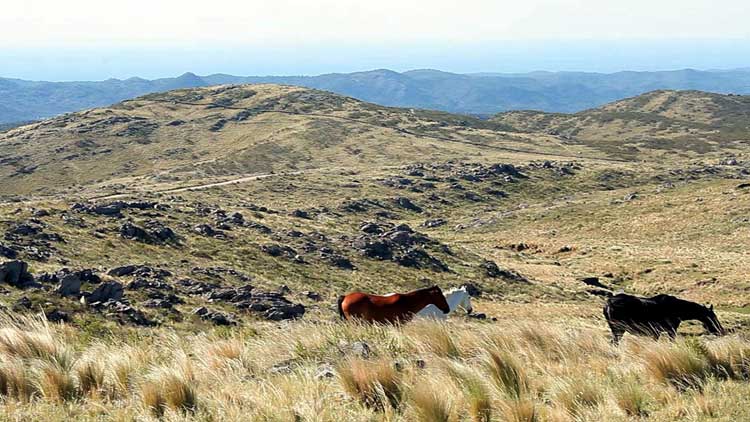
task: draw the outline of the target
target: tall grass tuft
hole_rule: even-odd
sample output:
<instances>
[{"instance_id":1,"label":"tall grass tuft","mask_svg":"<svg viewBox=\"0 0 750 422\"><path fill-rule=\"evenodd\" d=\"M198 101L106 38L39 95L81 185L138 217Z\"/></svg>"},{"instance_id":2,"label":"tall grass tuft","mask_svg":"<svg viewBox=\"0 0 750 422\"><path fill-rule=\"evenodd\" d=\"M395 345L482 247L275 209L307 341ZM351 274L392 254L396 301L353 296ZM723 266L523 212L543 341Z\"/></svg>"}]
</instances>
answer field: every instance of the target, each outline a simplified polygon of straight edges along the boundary
<instances>
[{"instance_id":1,"label":"tall grass tuft","mask_svg":"<svg viewBox=\"0 0 750 422\"><path fill-rule=\"evenodd\" d=\"M181 412L192 412L196 410L198 404L197 399L197 393L192 381L181 372L172 368L165 367L158 370L151 374L143 383L141 387L141 395L144 405L151 410L154 415L162 415L166 409Z\"/></svg>"},{"instance_id":2,"label":"tall grass tuft","mask_svg":"<svg viewBox=\"0 0 750 422\"><path fill-rule=\"evenodd\" d=\"M487 367L491 377L498 387L507 395L512 398L516 399L520 398L528 392L529 386L529 382L524 368L516 358L506 351L490 350L488 352Z\"/></svg>"},{"instance_id":3,"label":"tall grass tuft","mask_svg":"<svg viewBox=\"0 0 750 422\"><path fill-rule=\"evenodd\" d=\"M465 398L469 406L469 414L473 422L490 422L492 419L492 398L488 388L481 376L471 369L460 364L454 364L447 367L448 372L463 390Z\"/></svg>"},{"instance_id":4,"label":"tall grass tuft","mask_svg":"<svg viewBox=\"0 0 750 422\"><path fill-rule=\"evenodd\" d=\"M388 406L399 409L403 396L403 385L400 373L386 360L374 362L357 359L352 359L341 365L338 369L339 379L344 390L352 397L367 406L377 410L383 410Z\"/></svg>"},{"instance_id":5,"label":"tall grass tuft","mask_svg":"<svg viewBox=\"0 0 750 422\"><path fill-rule=\"evenodd\" d=\"M425 348L430 352L440 357L457 358L461 356L461 351L455 339L453 333L450 333L446 324L438 321L418 321L415 325L415 329L417 333L417 338L419 345Z\"/></svg>"},{"instance_id":6,"label":"tall grass tuft","mask_svg":"<svg viewBox=\"0 0 750 422\"><path fill-rule=\"evenodd\" d=\"M614 397L618 407L624 411L629 416L643 418L648 416L651 399L650 397L637 378L633 377L628 379L622 378L616 386L614 392Z\"/></svg>"},{"instance_id":7,"label":"tall grass tuft","mask_svg":"<svg viewBox=\"0 0 750 422\"><path fill-rule=\"evenodd\" d=\"M706 353L711 356L711 361L714 366L716 371L722 372L725 377L740 380L750 380L750 345L735 337L726 337L717 340L709 344L706 348Z\"/></svg>"},{"instance_id":8,"label":"tall grass tuft","mask_svg":"<svg viewBox=\"0 0 750 422\"><path fill-rule=\"evenodd\" d=\"M705 381L710 374L711 369L704 355L684 343L675 343L673 344L659 344L644 353L644 359L649 372L658 380L672 385L681 390L693 388L701 389Z\"/></svg>"},{"instance_id":9,"label":"tall grass tuft","mask_svg":"<svg viewBox=\"0 0 750 422\"><path fill-rule=\"evenodd\" d=\"M36 369L38 389L43 397L48 400L55 402L63 402L75 399L80 395L74 378L70 370L54 363L50 362L41 362Z\"/></svg>"},{"instance_id":10,"label":"tall grass tuft","mask_svg":"<svg viewBox=\"0 0 750 422\"><path fill-rule=\"evenodd\" d=\"M22 402L26 402L30 400L32 396L36 391L36 386L29 375L25 366L22 360L17 358L9 358L4 355L0 361L0 396L14 399Z\"/></svg>"},{"instance_id":11,"label":"tall grass tuft","mask_svg":"<svg viewBox=\"0 0 750 422\"><path fill-rule=\"evenodd\" d=\"M565 409L572 416L577 417L587 410L595 407L603 401L604 397L603 391L600 385L596 385L592 382L582 379L573 379L566 382L564 386L558 393L555 398L558 405Z\"/></svg>"},{"instance_id":12,"label":"tall grass tuft","mask_svg":"<svg viewBox=\"0 0 750 422\"><path fill-rule=\"evenodd\" d=\"M519 399L511 399L506 401L503 407L504 413L504 417L502 420L510 422L541 422L543 417L537 404L533 400L526 398L521 398Z\"/></svg>"},{"instance_id":13,"label":"tall grass tuft","mask_svg":"<svg viewBox=\"0 0 750 422\"><path fill-rule=\"evenodd\" d=\"M418 421L423 422L450 422L456 419L452 403L444 394L438 391L434 385L421 383L417 385L412 392L411 397L411 403L414 409Z\"/></svg>"},{"instance_id":14,"label":"tall grass tuft","mask_svg":"<svg viewBox=\"0 0 750 422\"><path fill-rule=\"evenodd\" d=\"M79 387L82 394L93 396L98 396L102 391L104 387L105 377L105 371L100 361L94 358L88 358L77 363L75 370L78 380Z\"/></svg>"}]
</instances>

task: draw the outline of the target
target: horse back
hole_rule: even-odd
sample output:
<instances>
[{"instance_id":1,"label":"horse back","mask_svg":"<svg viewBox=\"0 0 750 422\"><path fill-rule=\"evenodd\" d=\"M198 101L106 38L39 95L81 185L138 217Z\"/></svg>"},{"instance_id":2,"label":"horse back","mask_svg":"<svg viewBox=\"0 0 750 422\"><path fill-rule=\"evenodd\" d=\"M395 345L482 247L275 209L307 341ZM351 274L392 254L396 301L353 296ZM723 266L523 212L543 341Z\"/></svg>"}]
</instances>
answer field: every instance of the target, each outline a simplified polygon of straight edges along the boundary
<instances>
[{"instance_id":1,"label":"horse back","mask_svg":"<svg viewBox=\"0 0 750 422\"><path fill-rule=\"evenodd\" d=\"M662 320L670 318L674 312L673 306L671 304L673 297L668 295L660 295L649 298L642 298L630 295L620 294L609 298L605 307L605 317L610 321L636 321L649 322Z\"/></svg>"}]
</instances>

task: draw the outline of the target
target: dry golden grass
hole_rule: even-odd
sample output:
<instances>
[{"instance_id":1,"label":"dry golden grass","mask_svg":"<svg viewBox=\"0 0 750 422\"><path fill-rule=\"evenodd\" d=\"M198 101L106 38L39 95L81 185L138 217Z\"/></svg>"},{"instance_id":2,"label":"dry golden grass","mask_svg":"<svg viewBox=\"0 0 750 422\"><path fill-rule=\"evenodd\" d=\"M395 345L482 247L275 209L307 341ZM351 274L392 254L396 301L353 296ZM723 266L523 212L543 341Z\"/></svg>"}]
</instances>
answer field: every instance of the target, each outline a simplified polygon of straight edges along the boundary
<instances>
[{"instance_id":1,"label":"dry golden grass","mask_svg":"<svg viewBox=\"0 0 750 422\"><path fill-rule=\"evenodd\" d=\"M333 322L297 322L284 325L260 324L252 330L240 328L177 337L168 329L153 329L143 336L105 340L85 339L73 327L47 325L35 319L2 322L4 344L13 344L0 352L0 409L9 419L52 420L124 420L162 418L167 420L352 421L487 421L496 420L526 422L629 420L669 421L678 420L742 420L750 414L741 406L750 390L747 380L747 354L750 343L741 337L682 339L673 342L626 336L619 348L610 344L605 329L579 321L574 327L538 319L513 322L479 323L458 319L441 322L422 321L401 327L379 326ZM355 354L350 345L358 341L370 344L370 358ZM447 336L455 343L455 354L427 343L445 344Z\"/></svg>"}]
</instances>

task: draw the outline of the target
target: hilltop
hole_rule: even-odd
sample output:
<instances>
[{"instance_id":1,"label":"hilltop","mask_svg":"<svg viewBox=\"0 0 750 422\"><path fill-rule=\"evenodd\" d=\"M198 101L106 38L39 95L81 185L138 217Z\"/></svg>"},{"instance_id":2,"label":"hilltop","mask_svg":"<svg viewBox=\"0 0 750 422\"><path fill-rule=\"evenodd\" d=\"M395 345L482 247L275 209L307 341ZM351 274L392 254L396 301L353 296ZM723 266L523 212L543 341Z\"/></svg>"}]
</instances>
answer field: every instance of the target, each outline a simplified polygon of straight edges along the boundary
<instances>
[{"instance_id":1,"label":"hilltop","mask_svg":"<svg viewBox=\"0 0 750 422\"><path fill-rule=\"evenodd\" d=\"M114 192L119 185L137 186L282 172L296 172L331 166L347 168L402 165L417 161L464 159L479 156L483 159L527 151L553 158L560 154L574 156L588 152L586 146L559 149L560 141L550 136L527 136L510 132L503 124L442 112L384 107L327 92L280 85L225 85L216 87L197 88L143 96L107 107L69 114L0 133L3 152L0 175L11 182L0 187L0 194L22 194L59 193L63 186L68 194L94 187Z\"/></svg>"},{"instance_id":2,"label":"hilltop","mask_svg":"<svg viewBox=\"0 0 750 422\"><path fill-rule=\"evenodd\" d=\"M465 114L490 115L503 111L532 109L550 112L576 112L628 97L659 89L686 89L725 93L750 94L750 71L743 69L724 71L681 70L657 72L620 72L609 74L577 72L534 72L519 74L485 73L477 74L459 74L434 70L415 70L400 73L384 69L363 72L326 74L315 76L239 76L220 74L202 76L186 73L178 77L149 80L138 78L122 80L114 79L92 82L47 82L0 78L0 124L21 121L30 121L89 108L106 106L130 98L150 93L177 89L229 84L265 83L291 85L330 91L362 100L388 106L425 108Z\"/></svg>"},{"instance_id":3,"label":"hilltop","mask_svg":"<svg viewBox=\"0 0 750 422\"><path fill-rule=\"evenodd\" d=\"M648 151L657 151L685 155L695 152L700 153L739 150L744 148L750 140L750 96L716 94L697 91L655 91L611 103L601 107L571 114L523 111L500 113L489 120L507 125L524 132L553 134L574 143L582 143L616 155L635 157Z\"/></svg>"}]
</instances>

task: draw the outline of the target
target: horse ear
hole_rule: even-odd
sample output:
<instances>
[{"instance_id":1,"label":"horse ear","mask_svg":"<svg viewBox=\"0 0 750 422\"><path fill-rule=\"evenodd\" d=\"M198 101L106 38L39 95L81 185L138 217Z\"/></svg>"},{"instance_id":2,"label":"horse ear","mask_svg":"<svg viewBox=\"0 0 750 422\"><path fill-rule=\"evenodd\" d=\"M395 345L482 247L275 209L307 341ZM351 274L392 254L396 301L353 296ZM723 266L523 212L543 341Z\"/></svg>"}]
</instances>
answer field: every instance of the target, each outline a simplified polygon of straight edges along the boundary
<instances>
[{"instance_id":1,"label":"horse ear","mask_svg":"<svg viewBox=\"0 0 750 422\"><path fill-rule=\"evenodd\" d=\"M714 307L711 303L709 306L709 310L712 311L714 310Z\"/></svg>"}]
</instances>

